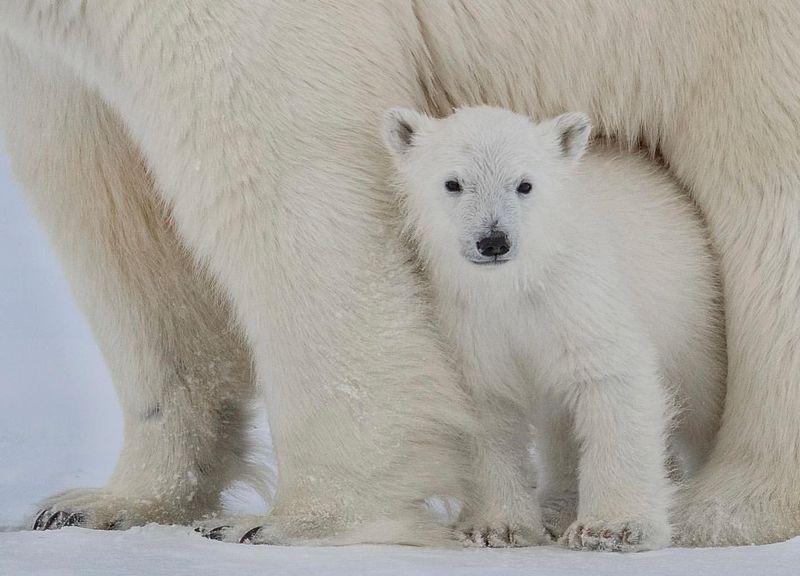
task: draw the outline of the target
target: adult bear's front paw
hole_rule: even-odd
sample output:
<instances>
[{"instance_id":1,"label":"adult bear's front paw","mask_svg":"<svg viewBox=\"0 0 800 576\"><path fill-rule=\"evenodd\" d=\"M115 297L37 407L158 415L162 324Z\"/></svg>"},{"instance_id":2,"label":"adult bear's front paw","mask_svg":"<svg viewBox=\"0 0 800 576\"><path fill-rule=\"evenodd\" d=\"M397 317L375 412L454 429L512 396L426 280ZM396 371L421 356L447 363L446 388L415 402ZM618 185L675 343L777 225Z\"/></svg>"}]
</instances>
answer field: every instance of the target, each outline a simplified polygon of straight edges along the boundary
<instances>
[{"instance_id":1,"label":"adult bear's front paw","mask_svg":"<svg viewBox=\"0 0 800 576\"><path fill-rule=\"evenodd\" d=\"M41 504L39 511L28 525L34 530L52 530L70 526L107 530L120 530L153 522L165 524L180 523L189 523L191 519L186 508L177 507L174 502L165 502L154 498L119 495L104 489L74 489L52 496Z\"/></svg>"},{"instance_id":2,"label":"adult bear's front paw","mask_svg":"<svg viewBox=\"0 0 800 576\"><path fill-rule=\"evenodd\" d=\"M279 530L274 522L266 515L265 517L237 518L226 524L224 520L208 521L196 527L195 531L208 539L231 543L256 544L287 545L291 543L288 535Z\"/></svg>"},{"instance_id":3,"label":"adult bear's front paw","mask_svg":"<svg viewBox=\"0 0 800 576\"><path fill-rule=\"evenodd\" d=\"M206 538L229 543L281 545L289 545L306 544L310 545L332 543L331 535L321 528L322 525L310 519L304 520L272 516L273 515L255 515L239 516L226 519L213 519L205 520L197 524L196 531Z\"/></svg>"}]
</instances>

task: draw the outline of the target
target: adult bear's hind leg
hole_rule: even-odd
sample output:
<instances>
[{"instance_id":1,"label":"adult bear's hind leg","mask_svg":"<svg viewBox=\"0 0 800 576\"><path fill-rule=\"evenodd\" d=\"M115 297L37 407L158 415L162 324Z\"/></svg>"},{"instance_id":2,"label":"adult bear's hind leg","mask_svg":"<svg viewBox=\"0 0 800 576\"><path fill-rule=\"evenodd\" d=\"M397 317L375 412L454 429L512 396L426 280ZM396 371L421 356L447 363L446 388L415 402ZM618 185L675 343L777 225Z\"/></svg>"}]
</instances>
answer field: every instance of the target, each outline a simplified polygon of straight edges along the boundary
<instances>
[{"instance_id":1,"label":"adult bear's hind leg","mask_svg":"<svg viewBox=\"0 0 800 576\"><path fill-rule=\"evenodd\" d=\"M125 419L123 448L111 479L104 488L71 490L48 499L33 522L35 529L51 529L73 524L96 528L124 528L149 522L185 523L218 510L220 491L247 474L246 403L254 388L249 355L211 284L197 270L179 242L153 192L153 184L138 153L115 116L96 95L74 78L53 56L37 55L34 61L0 37L0 68L5 74L0 86L0 122L16 173L63 264L75 296L89 320L116 384Z\"/></svg>"},{"instance_id":2,"label":"adult bear's hind leg","mask_svg":"<svg viewBox=\"0 0 800 576\"><path fill-rule=\"evenodd\" d=\"M715 447L706 466L688 484L677 515L679 542L694 545L727 545L774 542L800 535L800 295L800 103L800 80L792 55L800 49L795 30L800 15L792 8L784 15L777 4L742 20L764 25L754 40L739 38L715 59L717 70L705 77L675 131L666 138L664 152L675 172L689 184L704 213L721 258L726 312L728 359L728 387L721 427Z\"/></svg>"}]
</instances>

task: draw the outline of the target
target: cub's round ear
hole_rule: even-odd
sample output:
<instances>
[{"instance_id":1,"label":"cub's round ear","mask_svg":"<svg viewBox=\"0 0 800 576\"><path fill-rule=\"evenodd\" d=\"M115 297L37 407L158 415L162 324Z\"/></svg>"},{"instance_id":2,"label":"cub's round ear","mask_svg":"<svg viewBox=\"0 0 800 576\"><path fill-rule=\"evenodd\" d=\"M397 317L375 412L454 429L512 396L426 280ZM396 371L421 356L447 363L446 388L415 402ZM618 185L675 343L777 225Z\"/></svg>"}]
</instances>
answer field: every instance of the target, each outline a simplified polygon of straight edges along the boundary
<instances>
[{"instance_id":1,"label":"cub's round ear","mask_svg":"<svg viewBox=\"0 0 800 576\"><path fill-rule=\"evenodd\" d=\"M401 157L407 153L413 145L415 134L427 117L413 110L405 108L392 108L385 112L383 119L382 135L384 143L390 152L396 157Z\"/></svg>"},{"instance_id":2,"label":"cub's round ear","mask_svg":"<svg viewBox=\"0 0 800 576\"><path fill-rule=\"evenodd\" d=\"M559 145L561 153L565 158L575 160L579 159L585 152L588 142L591 130L591 122L589 118L585 113L577 112L563 114L548 122L554 131L557 144Z\"/></svg>"}]
</instances>

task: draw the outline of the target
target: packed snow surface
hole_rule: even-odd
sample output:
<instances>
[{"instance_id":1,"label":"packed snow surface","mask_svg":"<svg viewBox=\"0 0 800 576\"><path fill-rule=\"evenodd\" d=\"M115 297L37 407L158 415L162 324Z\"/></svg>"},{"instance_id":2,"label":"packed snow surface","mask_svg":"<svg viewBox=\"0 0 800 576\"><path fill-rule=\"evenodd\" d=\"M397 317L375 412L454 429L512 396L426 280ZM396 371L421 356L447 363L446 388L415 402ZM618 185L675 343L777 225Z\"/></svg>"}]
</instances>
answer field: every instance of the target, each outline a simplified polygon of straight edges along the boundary
<instances>
[{"instance_id":1,"label":"packed snow surface","mask_svg":"<svg viewBox=\"0 0 800 576\"><path fill-rule=\"evenodd\" d=\"M629 555L566 551L555 546L507 550L463 549L439 550L394 546L362 546L331 548L256 546L228 544L203 539L189 528L151 525L122 532L105 532L71 528L48 532L18 531L36 512L36 502L55 492L72 487L102 485L111 472L121 441L121 416L107 371L89 330L73 303L59 267L10 176L6 158L0 151L0 392L0 576L45 574L116 575L149 575L248 574L357 576L363 574L392 575L559 575L794 576L800 573L800 538L774 545L716 549L674 549ZM255 494L241 491L229 497L231 511L263 512L265 505Z\"/></svg>"},{"instance_id":2,"label":"packed snow surface","mask_svg":"<svg viewBox=\"0 0 800 576\"><path fill-rule=\"evenodd\" d=\"M796 576L800 571L800 539L776 545L718 549L677 549L626 555L611 553L571 552L554 546L522 549L494 550L435 550L396 546L359 546L332 548L253 546L221 543L200 538L188 528L151 525L122 532L102 532L71 528L50 532L16 532L0 534L0 574L155 575L234 574L238 576L257 574L334 576L370 574L381 575L437 575L441 574L470 576L505 575L511 576L568 575L661 576L728 575Z\"/></svg>"}]
</instances>

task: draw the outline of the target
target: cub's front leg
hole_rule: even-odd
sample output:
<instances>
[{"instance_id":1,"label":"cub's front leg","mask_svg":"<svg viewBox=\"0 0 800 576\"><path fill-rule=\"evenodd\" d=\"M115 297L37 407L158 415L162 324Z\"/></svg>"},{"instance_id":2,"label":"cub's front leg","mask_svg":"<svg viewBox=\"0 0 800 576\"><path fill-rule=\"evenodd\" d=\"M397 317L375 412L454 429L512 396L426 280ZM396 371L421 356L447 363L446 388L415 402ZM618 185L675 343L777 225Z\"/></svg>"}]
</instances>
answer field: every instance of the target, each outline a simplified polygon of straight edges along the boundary
<instances>
[{"instance_id":1,"label":"cub's front leg","mask_svg":"<svg viewBox=\"0 0 800 576\"><path fill-rule=\"evenodd\" d=\"M632 371L591 378L575 384L569 392L567 402L573 414L576 438L580 447L578 517L559 541L571 549L618 551L637 551L661 548L670 545L671 535L668 513L673 492L665 465L666 439L670 411L668 397L660 381L655 365L636 359Z\"/></svg>"}]
</instances>

